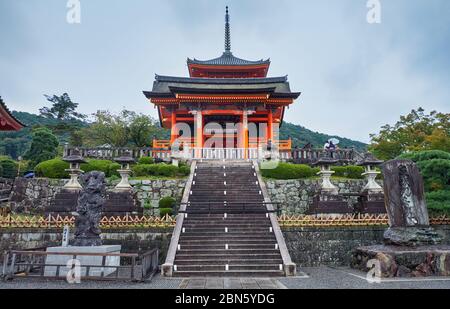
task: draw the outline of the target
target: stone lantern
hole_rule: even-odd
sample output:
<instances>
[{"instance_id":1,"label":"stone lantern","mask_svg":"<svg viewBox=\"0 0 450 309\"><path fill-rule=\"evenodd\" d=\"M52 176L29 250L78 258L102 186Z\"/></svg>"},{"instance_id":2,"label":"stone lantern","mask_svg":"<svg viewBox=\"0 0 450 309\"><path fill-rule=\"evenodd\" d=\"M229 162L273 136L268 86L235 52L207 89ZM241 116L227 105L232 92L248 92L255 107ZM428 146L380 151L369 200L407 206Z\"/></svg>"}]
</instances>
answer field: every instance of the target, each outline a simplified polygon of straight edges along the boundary
<instances>
[{"instance_id":1,"label":"stone lantern","mask_svg":"<svg viewBox=\"0 0 450 309\"><path fill-rule=\"evenodd\" d=\"M320 171L317 175L321 177L322 181L321 186L321 190L319 191L329 194L333 195L337 195L338 193L338 188L332 184L331 179L331 177L335 172L331 170L331 166L339 162L339 161L328 156L324 156L320 158L319 157L318 161L313 164L314 165L320 167Z\"/></svg>"},{"instance_id":2,"label":"stone lantern","mask_svg":"<svg viewBox=\"0 0 450 309\"><path fill-rule=\"evenodd\" d=\"M117 170L121 176L121 181L115 188L115 189L122 190L128 190L132 189L132 187L129 182L129 175L131 174L131 170L130 165L136 161L131 157L131 152L127 151L123 153L121 157L116 158L113 160L121 165L121 169Z\"/></svg>"},{"instance_id":3,"label":"stone lantern","mask_svg":"<svg viewBox=\"0 0 450 309\"><path fill-rule=\"evenodd\" d=\"M336 165L339 161L331 157L329 153L320 157L313 165L320 167L318 174L321 178L321 184L313 198L313 202L305 214L312 215L319 215L323 214L332 215L339 215L353 213L353 209L349 207L343 196L339 194L339 190L331 181L331 177L335 172L331 170L331 166Z\"/></svg>"},{"instance_id":4,"label":"stone lantern","mask_svg":"<svg viewBox=\"0 0 450 309\"><path fill-rule=\"evenodd\" d=\"M376 171L375 167L383 163L383 161L376 159L371 153L366 153L364 159L356 165L365 167L365 173L361 174L366 177L367 183L365 187L364 186L363 192L367 192L369 194L383 194L383 189L376 181L377 176L382 173Z\"/></svg>"},{"instance_id":5,"label":"stone lantern","mask_svg":"<svg viewBox=\"0 0 450 309\"><path fill-rule=\"evenodd\" d=\"M78 190L82 189L82 187L78 180L79 175L84 172L79 168L81 164L86 162L81 155L80 151L77 149L75 149L71 151L70 155L67 156L63 158L63 161L67 162L70 164L70 168L65 171L69 172L70 178L69 182L64 186L65 189L74 190Z\"/></svg>"}]
</instances>

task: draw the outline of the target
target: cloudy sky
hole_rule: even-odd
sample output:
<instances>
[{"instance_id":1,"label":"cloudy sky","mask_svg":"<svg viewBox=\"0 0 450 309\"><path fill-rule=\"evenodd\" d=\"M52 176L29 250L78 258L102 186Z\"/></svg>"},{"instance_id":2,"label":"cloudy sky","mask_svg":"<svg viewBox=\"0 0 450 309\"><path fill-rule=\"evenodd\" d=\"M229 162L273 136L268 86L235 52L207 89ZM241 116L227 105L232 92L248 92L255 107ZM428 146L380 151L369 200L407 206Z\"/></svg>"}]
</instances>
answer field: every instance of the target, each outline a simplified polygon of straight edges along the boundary
<instances>
[{"instance_id":1,"label":"cloudy sky","mask_svg":"<svg viewBox=\"0 0 450 309\"><path fill-rule=\"evenodd\" d=\"M368 24L367 19L367 0L165 0L81 0L81 24L67 24L67 0L0 0L0 94L11 109L36 113L46 102L43 95L69 93L73 100L80 103L80 112L92 113L99 109L107 109L116 112L124 108L156 116L156 112L142 94L142 90L151 90L154 74L187 76L186 58L209 59L219 56L223 52L224 10L226 5L230 6L232 33L232 50L236 56L251 60L272 58L270 76L289 75L292 90L302 92L302 96L286 114L286 120L322 132L340 135L368 142L370 133L376 133L383 124L396 122L400 115L420 106L450 113L450 0L380 0L382 9L381 24Z\"/></svg>"}]
</instances>

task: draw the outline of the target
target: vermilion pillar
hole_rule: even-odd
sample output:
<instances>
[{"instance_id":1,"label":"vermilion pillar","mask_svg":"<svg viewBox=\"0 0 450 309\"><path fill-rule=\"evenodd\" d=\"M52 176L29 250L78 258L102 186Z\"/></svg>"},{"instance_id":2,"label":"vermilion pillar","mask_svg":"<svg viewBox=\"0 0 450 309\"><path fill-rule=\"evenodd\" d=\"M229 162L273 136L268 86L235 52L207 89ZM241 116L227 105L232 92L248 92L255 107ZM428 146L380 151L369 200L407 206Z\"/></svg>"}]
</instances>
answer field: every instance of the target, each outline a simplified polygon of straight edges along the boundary
<instances>
[{"instance_id":1,"label":"vermilion pillar","mask_svg":"<svg viewBox=\"0 0 450 309\"><path fill-rule=\"evenodd\" d=\"M173 145L173 143L174 143L178 133L176 129L176 124L177 118L176 120L176 115L175 111L172 111L171 116L171 135L170 144Z\"/></svg>"},{"instance_id":2,"label":"vermilion pillar","mask_svg":"<svg viewBox=\"0 0 450 309\"><path fill-rule=\"evenodd\" d=\"M273 143L273 112L271 108L270 107L268 114L267 134L267 141L271 140Z\"/></svg>"}]
</instances>

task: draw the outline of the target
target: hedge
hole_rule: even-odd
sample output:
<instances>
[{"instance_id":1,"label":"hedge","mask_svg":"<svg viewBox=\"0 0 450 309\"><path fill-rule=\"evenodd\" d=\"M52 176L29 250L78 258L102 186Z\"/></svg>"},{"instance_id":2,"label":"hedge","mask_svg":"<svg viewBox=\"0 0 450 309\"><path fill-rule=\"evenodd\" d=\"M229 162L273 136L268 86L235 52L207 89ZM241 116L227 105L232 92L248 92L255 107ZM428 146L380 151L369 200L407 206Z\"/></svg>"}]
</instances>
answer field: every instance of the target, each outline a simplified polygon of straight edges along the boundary
<instances>
[{"instance_id":1,"label":"hedge","mask_svg":"<svg viewBox=\"0 0 450 309\"><path fill-rule=\"evenodd\" d=\"M11 178L11 179L16 177L18 172L18 165L14 160L7 158L3 158L0 162L1 173L1 177L7 178Z\"/></svg>"},{"instance_id":2,"label":"hedge","mask_svg":"<svg viewBox=\"0 0 450 309\"><path fill-rule=\"evenodd\" d=\"M336 166L331 168L336 173L332 176L339 177L340 177L352 179L363 179L362 173L364 173L364 168L360 166Z\"/></svg>"},{"instance_id":3,"label":"hedge","mask_svg":"<svg viewBox=\"0 0 450 309\"><path fill-rule=\"evenodd\" d=\"M57 179L65 179L69 178L69 174L65 170L69 168L69 163L65 162L61 159L59 158L58 158L50 160L39 163L35 168L36 176Z\"/></svg>"},{"instance_id":4,"label":"hedge","mask_svg":"<svg viewBox=\"0 0 450 309\"><path fill-rule=\"evenodd\" d=\"M421 151L406 153L399 156L398 159L407 159L411 160L415 162L431 160L435 159L439 159L450 160L450 153L448 152L443 151L439 150L431 150L427 151Z\"/></svg>"},{"instance_id":5,"label":"hedge","mask_svg":"<svg viewBox=\"0 0 450 309\"><path fill-rule=\"evenodd\" d=\"M422 161L416 162L419 168L424 179L426 191L437 191L446 189L450 189L450 160L440 159L433 159L426 161Z\"/></svg>"},{"instance_id":6,"label":"hedge","mask_svg":"<svg viewBox=\"0 0 450 309\"><path fill-rule=\"evenodd\" d=\"M189 175L189 173L186 174L186 168L182 167L178 167L173 165L169 165L164 163L158 164L139 164L132 167L133 175L134 177L157 176L172 177Z\"/></svg>"},{"instance_id":7,"label":"hedge","mask_svg":"<svg viewBox=\"0 0 450 309\"><path fill-rule=\"evenodd\" d=\"M42 162L35 167L35 171L37 176L50 178L61 179L68 178L69 174L65 170L69 168L69 163L65 162L60 158L54 159ZM80 168L85 172L96 171L104 172L107 177L115 176L119 176L117 169L120 169L120 165L111 161L107 160L89 160L88 163L81 164Z\"/></svg>"},{"instance_id":8,"label":"hedge","mask_svg":"<svg viewBox=\"0 0 450 309\"><path fill-rule=\"evenodd\" d=\"M432 214L445 214L450 215L450 190L440 190L442 191L438 191L427 193L426 196L427 204L428 208Z\"/></svg>"},{"instance_id":9,"label":"hedge","mask_svg":"<svg viewBox=\"0 0 450 309\"><path fill-rule=\"evenodd\" d=\"M151 157L142 157L138 160L138 164L154 164L154 159Z\"/></svg>"},{"instance_id":10,"label":"hedge","mask_svg":"<svg viewBox=\"0 0 450 309\"><path fill-rule=\"evenodd\" d=\"M264 169L264 165L262 165L261 170L262 176L264 177L276 179L283 179L285 180L290 179L294 179L309 178L314 176L319 170L311 167L307 165L284 163L280 162L275 169Z\"/></svg>"}]
</instances>

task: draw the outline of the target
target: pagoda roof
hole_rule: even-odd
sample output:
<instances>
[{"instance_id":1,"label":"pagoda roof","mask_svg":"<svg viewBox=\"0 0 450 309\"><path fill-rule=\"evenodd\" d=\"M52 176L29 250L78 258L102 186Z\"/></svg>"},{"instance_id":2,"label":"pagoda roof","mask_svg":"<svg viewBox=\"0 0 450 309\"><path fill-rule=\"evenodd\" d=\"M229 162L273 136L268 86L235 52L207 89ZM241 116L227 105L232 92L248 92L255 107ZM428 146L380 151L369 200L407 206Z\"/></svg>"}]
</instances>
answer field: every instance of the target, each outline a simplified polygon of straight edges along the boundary
<instances>
[{"instance_id":1,"label":"pagoda roof","mask_svg":"<svg viewBox=\"0 0 450 309\"><path fill-rule=\"evenodd\" d=\"M9 131L16 131L21 129L26 126L22 123L22 122L12 115L12 114L3 101L0 96L0 131L6 130Z\"/></svg>"},{"instance_id":2,"label":"pagoda roof","mask_svg":"<svg viewBox=\"0 0 450 309\"><path fill-rule=\"evenodd\" d=\"M143 91L147 98L166 97L173 97L177 93L215 93L219 94L230 93L269 93L275 97L288 97L297 98L301 94L291 92L290 86L287 80L287 76L282 77L262 78L240 78L224 79L193 78L162 76L157 75L151 92Z\"/></svg>"},{"instance_id":3,"label":"pagoda roof","mask_svg":"<svg viewBox=\"0 0 450 309\"><path fill-rule=\"evenodd\" d=\"M270 59L264 60L263 59L256 61L252 61L246 60L236 57L229 51L225 51L220 57L209 60L201 61L203 60L192 59L188 58L187 63L190 64L204 65L231 66L262 65L270 65Z\"/></svg>"}]
</instances>

